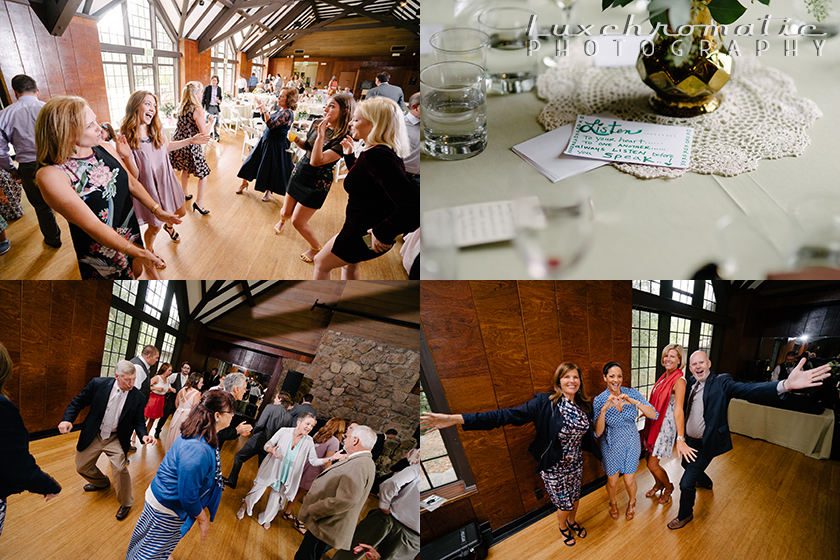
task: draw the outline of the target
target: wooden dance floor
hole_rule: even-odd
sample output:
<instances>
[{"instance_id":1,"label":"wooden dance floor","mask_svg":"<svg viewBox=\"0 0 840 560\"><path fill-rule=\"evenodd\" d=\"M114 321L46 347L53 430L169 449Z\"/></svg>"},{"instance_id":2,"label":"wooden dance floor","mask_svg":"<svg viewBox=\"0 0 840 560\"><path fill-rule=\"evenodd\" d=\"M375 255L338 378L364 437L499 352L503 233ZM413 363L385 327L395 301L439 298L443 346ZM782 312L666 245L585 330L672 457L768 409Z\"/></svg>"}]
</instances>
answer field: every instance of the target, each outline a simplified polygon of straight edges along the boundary
<instances>
[{"instance_id":1,"label":"wooden dance floor","mask_svg":"<svg viewBox=\"0 0 840 560\"><path fill-rule=\"evenodd\" d=\"M0 541L0 558L20 560L115 560L124 558L133 529L142 512L145 492L155 475L163 456L163 446L138 446L138 451L129 455L135 504L125 521L117 521L115 515L119 506L112 486L101 492L85 493L82 488L86 482L75 471L75 449L80 431L31 442L30 449L41 468L53 476L62 486L62 493L45 505L43 496L27 493L12 495L8 499L6 522ZM197 523L181 541L173 554L174 560L219 560L252 559L291 560L304 537L278 515L268 531L257 523L257 514L265 509L268 493L255 505L253 517L237 520L235 514L248 491L259 467L254 457L242 467L237 489L225 488L218 512L205 542L201 542ZM248 439L241 438L223 445L221 456L223 474L227 475L232 467L234 454ZM110 464L103 454L96 465L111 478ZM361 516L379 504L375 498L369 497ZM294 505L293 514L298 514L300 503Z\"/></svg>"},{"instance_id":2,"label":"wooden dance floor","mask_svg":"<svg viewBox=\"0 0 840 560\"><path fill-rule=\"evenodd\" d=\"M281 235L275 235L272 228L280 218L283 196L273 195L268 204L260 201L262 194L253 190L253 182L244 195L234 194L242 180L236 177L242 162L241 155L244 135L241 131L234 136L222 130L220 143L207 149L206 156L210 170L203 205L212 212L204 217L190 210L195 198L187 202L187 214L176 228L182 240L176 245L163 230L156 238L154 250L168 265L160 272L162 279L283 279L312 280L313 265L302 262L297 256L309 248L308 244L289 222ZM24 217L10 223L6 232L12 244L10 251L0 257L0 279L34 279L71 280L80 278L67 222L62 216L57 216L63 243L58 251L44 244L35 213L23 194ZM341 180L334 184L323 208L317 211L309 222L323 245L342 228L347 197ZM361 279L403 280L409 278L402 264L400 240L388 254L360 265ZM192 176L188 184L189 192L195 196L197 179ZM332 270L332 279L340 279L340 269Z\"/></svg>"},{"instance_id":3,"label":"wooden dance floor","mask_svg":"<svg viewBox=\"0 0 840 560\"><path fill-rule=\"evenodd\" d=\"M802 558L836 560L840 555L840 461L808 459L803 454L759 440L733 435L733 450L713 460L707 472L715 484L713 490L698 489L693 520L680 530L669 530L665 524L677 515L680 491L677 487L670 503L663 505L643 494L653 486L653 478L642 461L637 476L638 490L635 519L629 521L624 518L628 497L621 481L618 494L619 520L609 517L606 489L602 488L581 499L577 520L589 533L573 547L565 547L558 531L556 517L552 514L491 548L488 560L535 560L587 558L633 560L705 559L714 560L759 559L765 560ZM683 471L676 458L661 463L676 486Z\"/></svg>"}]
</instances>

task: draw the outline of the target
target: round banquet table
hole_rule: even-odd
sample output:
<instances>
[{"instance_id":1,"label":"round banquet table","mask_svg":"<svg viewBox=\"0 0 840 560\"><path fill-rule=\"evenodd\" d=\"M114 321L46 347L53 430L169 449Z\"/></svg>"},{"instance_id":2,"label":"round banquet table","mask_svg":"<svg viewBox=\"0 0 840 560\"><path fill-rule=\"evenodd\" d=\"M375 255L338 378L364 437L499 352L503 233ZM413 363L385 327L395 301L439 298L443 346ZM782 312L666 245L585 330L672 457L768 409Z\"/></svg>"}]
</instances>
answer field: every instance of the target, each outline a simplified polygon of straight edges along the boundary
<instances>
[{"instance_id":1,"label":"round banquet table","mask_svg":"<svg viewBox=\"0 0 840 560\"><path fill-rule=\"evenodd\" d=\"M547 132L536 120L546 102L532 92L488 98L488 146L482 154L462 161L441 161L422 154L423 192L421 210L501 200L567 188L587 188L592 198L595 214L592 244L580 263L566 272L568 279L689 278L707 262L721 262L726 252L722 239L726 239L743 251L763 251L762 241L749 234L721 238L716 232L717 221L729 214L738 224L759 223L784 238L789 207L801 199L828 195L840 196L840 137L836 132L840 127L840 36L826 40L819 58L810 39L799 37L798 56L785 56L782 37L737 37L741 50L755 52L755 38L767 39L770 48L761 55L760 63L777 68L794 79L798 94L813 100L824 114L806 132L812 141L801 156L761 160L757 170L732 177L687 173L679 179L642 179L620 172L610 164L553 184L509 148ZM528 278L526 265L509 242L460 249L455 279L497 279ZM421 41L440 28L474 26L475 15L485 7L502 2L425 0L421 28ZM632 11L630 6L600 11L601 2L576 2L575 22L590 26L596 35L604 24L615 24L622 30L627 16L632 13L636 24L647 19L647 12ZM758 18L770 13L774 18L794 16L793 0L774 0L772 9L760 3L743 3L750 8L736 23L752 23L760 29ZM555 2L534 0L527 6L539 14L540 24L563 24L563 15ZM421 67L435 62L425 43L421 49ZM543 43L539 56L553 54L553 43ZM758 275L773 271L758 267ZM643 33L651 27L642 23ZM540 62L541 73L548 68Z\"/></svg>"}]
</instances>

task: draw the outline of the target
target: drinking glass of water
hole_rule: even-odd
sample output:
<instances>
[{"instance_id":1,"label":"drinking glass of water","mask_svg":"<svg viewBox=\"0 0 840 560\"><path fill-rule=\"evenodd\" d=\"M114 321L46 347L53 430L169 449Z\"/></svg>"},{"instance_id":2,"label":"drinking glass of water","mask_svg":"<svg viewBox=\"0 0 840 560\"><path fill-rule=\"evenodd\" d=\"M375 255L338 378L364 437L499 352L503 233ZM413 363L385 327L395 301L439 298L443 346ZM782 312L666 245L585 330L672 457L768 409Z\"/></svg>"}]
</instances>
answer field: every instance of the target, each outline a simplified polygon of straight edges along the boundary
<instances>
[{"instance_id":1,"label":"drinking glass of water","mask_svg":"<svg viewBox=\"0 0 840 560\"><path fill-rule=\"evenodd\" d=\"M486 68L490 82L489 93L500 94L518 93L530 91L536 84L538 61L537 56L527 56L528 37L527 30L529 22L536 14L529 10L518 8L491 8L481 13L478 18L479 27L491 38L487 54ZM534 33L536 39L536 29Z\"/></svg>"},{"instance_id":2,"label":"drinking glass of water","mask_svg":"<svg viewBox=\"0 0 840 560\"><path fill-rule=\"evenodd\" d=\"M471 62L485 68L487 48L490 42L490 37L480 30L467 28L452 28L435 33L429 40L435 54L435 59L439 62L454 60L459 60Z\"/></svg>"},{"instance_id":3,"label":"drinking glass of water","mask_svg":"<svg viewBox=\"0 0 840 560\"><path fill-rule=\"evenodd\" d=\"M482 152L486 146L486 76L483 68L473 63L460 61L448 61L434 64L423 69L420 74L421 106L421 123L423 128L425 149L433 157L446 160L456 160L470 158Z\"/></svg>"},{"instance_id":4,"label":"drinking glass of water","mask_svg":"<svg viewBox=\"0 0 840 560\"><path fill-rule=\"evenodd\" d=\"M559 279L568 269L576 264L586 252L592 239L594 218L591 199L583 192L570 190L558 192L538 198L534 197L515 199L513 205L515 222L517 233L514 241L517 251L524 260L530 276L535 279Z\"/></svg>"}]
</instances>

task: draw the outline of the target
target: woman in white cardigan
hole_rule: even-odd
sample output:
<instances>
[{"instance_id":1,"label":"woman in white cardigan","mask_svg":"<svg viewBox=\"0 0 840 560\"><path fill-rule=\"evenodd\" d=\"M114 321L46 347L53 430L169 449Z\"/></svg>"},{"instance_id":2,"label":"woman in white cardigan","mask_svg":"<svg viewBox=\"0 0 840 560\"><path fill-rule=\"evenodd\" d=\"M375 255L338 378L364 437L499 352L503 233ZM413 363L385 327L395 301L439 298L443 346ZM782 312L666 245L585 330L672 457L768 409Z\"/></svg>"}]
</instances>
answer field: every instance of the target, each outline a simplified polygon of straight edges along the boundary
<instances>
[{"instance_id":1,"label":"woman in white cardigan","mask_svg":"<svg viewBox=\"0 0 840 560\"><path fill-rule=\"evenodd\" d=\"M267 488L271 488L266 509L258 516L258 521L267 531L270 527L270 523L288 500L294 499L298 489L305 462L307 461L314 466L320 466L344 456L336 454L329 458L321 459L317 456L312 438L308 435L317 422L311 413L304 413L298 416L296 428L281 428L265 445L265 449L269 454L262 462L252 488L245 498L241 507L237 513L237 519L242 519L246 513L251 517L254 504L260 499Z\"/></svg>"}]
</instances>

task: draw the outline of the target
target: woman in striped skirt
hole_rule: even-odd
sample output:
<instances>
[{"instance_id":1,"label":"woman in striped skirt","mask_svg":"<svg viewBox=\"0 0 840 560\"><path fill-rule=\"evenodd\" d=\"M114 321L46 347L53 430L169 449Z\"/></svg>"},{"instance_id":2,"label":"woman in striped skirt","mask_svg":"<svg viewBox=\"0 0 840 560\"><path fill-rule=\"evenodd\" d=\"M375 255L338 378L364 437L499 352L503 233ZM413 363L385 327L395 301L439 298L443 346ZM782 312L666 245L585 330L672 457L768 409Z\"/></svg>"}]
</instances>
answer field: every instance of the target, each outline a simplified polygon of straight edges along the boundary
<instances>
[{"instance_id":1,"label":"woman in striped skirt","mask_svg":"<svg viewBox=\"0 0 840 560\"><path fill-rule=\"evenodd\" d=\"M201 541L205 540L219 504L224 486L221 472L217 431L226 428L232 419L235 401L231 394L223 391L208 391L193 409L187 419L181 426L181 433L164 457L155 477L146 492L144 509L134 529L125 560L167 560L180 540L197 520L201 533Z\"/></svg>"}]
</instances>

